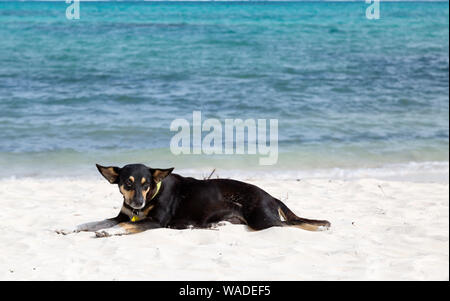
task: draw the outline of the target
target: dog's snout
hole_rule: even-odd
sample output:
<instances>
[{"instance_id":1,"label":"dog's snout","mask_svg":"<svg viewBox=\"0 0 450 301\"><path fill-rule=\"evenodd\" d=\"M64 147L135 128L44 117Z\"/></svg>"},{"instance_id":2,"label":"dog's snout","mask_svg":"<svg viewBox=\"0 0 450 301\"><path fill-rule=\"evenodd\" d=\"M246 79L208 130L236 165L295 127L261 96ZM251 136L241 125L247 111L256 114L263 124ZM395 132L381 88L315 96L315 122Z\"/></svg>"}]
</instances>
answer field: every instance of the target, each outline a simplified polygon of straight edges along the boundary
<instances>
[{"instance_id":1,"label":"dog's snout","mask_svg":"<svg viewBox=\"0 0 450 301\"><path fill-rule=\"evenodd\" d=\"M136 193L134 199L133 197L132 204L130 205L136 209L140 209L144 207L145 205L145 200L140 193Z\"/></svg>"}]
</instances>

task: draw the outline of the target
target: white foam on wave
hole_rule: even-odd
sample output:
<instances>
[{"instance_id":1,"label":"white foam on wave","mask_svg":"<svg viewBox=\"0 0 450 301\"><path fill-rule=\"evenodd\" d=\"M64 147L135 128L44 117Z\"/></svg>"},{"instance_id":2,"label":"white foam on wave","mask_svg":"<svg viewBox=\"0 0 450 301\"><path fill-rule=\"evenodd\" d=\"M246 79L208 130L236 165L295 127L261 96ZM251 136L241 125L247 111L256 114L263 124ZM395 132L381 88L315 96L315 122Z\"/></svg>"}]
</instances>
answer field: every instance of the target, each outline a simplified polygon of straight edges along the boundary
<instances>
[{"instance_id":1,"label":"white foam on wave","mask_svg":"<svg viewBox=\"0 0 450 301\"><path fill-rule=\"evenodd\" d=\"M366 178L397 181L426 182L430 182L449 183L449 161L434 161L432 162L415 162L386 164L375 167L353 167L305 168L297 167L290 169L279 167L260 169L245 167L240 168L232 167L228 168L214 167L177 168L174 172L184 176L191 176L198 179L213 178L230 178L240 180L287 180L310 179L335 179L348 180ZM13 180L21 178L33 178L62 179L66 178L71 179L75 178L82 179L94 179L98 178L98 171L90 165L80 165L75 168L65 169L45 169L38 171L27 172L22 170L16 170L16 172L6 173L0 176L0 180L8 179Z\"/></svg>"},{"instance_id":2,"label":"white foam on wave","mask_svg":"<svg viewBox=\"0 0 450 301\"><path fill-rule=\"evenodd\" d=\"M261 171L262 170L246 170L232 169L226 170L216 169L211 177L243 179L267 179L290 180L309 178L344 179L345 180L365 178L372 178L386 180L421 182L449 182L449 162L411 162L405 163L388 164L379 167L357 168L334 168L282 170L278 169ZM207 178L213 170L202 168L200 169L182 169L176 170L179 174L201 178Z\"/></svg>"}]
</instances>

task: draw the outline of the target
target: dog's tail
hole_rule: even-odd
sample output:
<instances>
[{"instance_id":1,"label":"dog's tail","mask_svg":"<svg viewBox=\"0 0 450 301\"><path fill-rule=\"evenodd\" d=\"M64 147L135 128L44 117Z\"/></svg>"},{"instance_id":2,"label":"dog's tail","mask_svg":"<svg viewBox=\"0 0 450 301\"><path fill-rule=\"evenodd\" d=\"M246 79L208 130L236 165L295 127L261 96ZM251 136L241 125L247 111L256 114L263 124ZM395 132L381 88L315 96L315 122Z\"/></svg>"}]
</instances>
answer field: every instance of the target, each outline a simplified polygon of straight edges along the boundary
<instances>
[{"instance_id":1,"label":"dog's tail","mask_svg":"<svg viewBox=\"0 0 450 301\"><path fill-rule=\"evenodd\" d=\"M278 213L281 219L285 225L297 227L305 230L312 231L316 231L328 229L331 225L329 221L323 220L315 220L303 218L299 217L290 210L284 203L277 199L278 205Z\"/></svg>"}]
</instances>

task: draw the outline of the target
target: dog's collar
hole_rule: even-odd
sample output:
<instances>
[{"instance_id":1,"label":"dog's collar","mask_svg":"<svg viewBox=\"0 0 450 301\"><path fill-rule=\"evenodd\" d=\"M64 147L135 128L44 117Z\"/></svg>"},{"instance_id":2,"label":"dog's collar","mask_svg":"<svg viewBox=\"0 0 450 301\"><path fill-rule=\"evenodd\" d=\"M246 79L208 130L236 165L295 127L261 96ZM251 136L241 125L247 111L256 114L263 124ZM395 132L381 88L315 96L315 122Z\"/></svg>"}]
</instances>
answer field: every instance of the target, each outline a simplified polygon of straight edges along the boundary
<instances>
[{"instance_id":1,"label":"dog's collar","mask_svg":"<svg viewBox=\"0 0 450 301\"><path fill-rule=\"evenodd\" d=\"M156 186L156 190L154 194L153 195L150 200L152 200L158 193L160 189L161 185L162 182L160 182L162 181L158 182Z\"/></svg>"},{"instance_id":2,"label":"dog's collar","mask_svg":"<svg viewBox=\"0 0 450 301\"><path fill-rule=\"evenodd\" d=\"M140 220L142 219L139 216L141 212L139 211L141 210L132 210L133 217L132 215L131 220L132 222L136 222ZM156 190L152 197L151 196L150 201L154 199L158 193L160 189L161 185L162 181L158 182L156 186ZM151 209L150 210L154 207L153 206L152 204L149 208L143 211L149 211L148 209Z\"/></svg>"}]
</instances>

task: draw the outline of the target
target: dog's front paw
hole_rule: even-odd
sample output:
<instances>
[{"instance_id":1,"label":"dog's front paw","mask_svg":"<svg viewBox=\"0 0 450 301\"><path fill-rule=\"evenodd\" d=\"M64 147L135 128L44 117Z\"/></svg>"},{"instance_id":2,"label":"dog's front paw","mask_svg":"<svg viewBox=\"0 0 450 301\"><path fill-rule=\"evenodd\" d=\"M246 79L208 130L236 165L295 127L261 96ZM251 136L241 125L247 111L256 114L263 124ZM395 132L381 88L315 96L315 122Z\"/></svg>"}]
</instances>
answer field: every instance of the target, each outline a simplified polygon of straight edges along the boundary
<instances>
[{"instance_id":1,"label":"dog's front paw","mask_svg":"<svg viewBox=\"0 0 450 301\"><path fill-rule=\"evenodd\" d=\"M109 237L112 235L110 234L106 231L96 231L95 234L96 237L99 238L105 237Z\"/></svg>"},{"instance_id":2,"label":"dog's front paw","mask_svg":"<svg viewBox=\"0 0 450 301\"><path fill-rule=\"evenodd\" d=\"M58 229L54 231L58 234L65 235L66 235L78 232L76 229Z\"/></svg>"},{"instance_id":3,"label":"dog's front paw","mask_svg":"<svg viewBox=\"0 0 450 301\"><path fill-rule=\"evenodd\" d=\"M97 231L95 233L96 237L100 238L103 237L118 236L127 234L126 230L123 228L119 226L116 226L111 228Z\"/></svg>"},{"instance_id":4,"label":"dog's front paw","mask_svg":"<svg viewBox=\"0 0 450 301\"><path fill-rule=\"evenodd\" d=\"M88 231L89 229L90 228L85 226L88 224L81 224L83 225L79 225L74 228L70 229L58 229L54 231L59 234L66 235L74 233L76 233L84 231Z\"/></svg>"}]
</instances>

